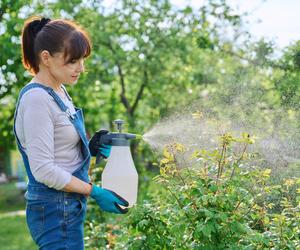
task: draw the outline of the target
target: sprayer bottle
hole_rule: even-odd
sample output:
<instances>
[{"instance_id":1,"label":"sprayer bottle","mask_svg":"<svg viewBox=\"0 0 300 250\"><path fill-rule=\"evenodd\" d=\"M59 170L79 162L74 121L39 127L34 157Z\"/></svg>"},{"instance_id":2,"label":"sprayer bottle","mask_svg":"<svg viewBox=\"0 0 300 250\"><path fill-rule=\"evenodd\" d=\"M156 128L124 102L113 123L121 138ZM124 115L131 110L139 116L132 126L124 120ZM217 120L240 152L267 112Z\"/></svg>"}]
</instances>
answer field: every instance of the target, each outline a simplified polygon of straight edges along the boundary
<instances>
[{"instance_id":1,"label":"sprayer bottle","mask_svg":"<svg viewBox=\"0 0 300 250\"><path fill-rule=\"evenodd\" d=\"M138 182L138 174L135 167L130 150L129 143L129 139L141 138L141 136L133 134L122 133L122 126L124 122L121 120L116 120L114 121L118 128L119 133L110 133L103 135L101 139L101 143L113 145L112 146L111 152L105 167L102 173L101 182L102 180L102 188L106 188L115 192L121 196L129 202L129 207L133 206L137 202ZM97 155L96 164L100 161L100 155Z\"/></svg>"}]
</instances>

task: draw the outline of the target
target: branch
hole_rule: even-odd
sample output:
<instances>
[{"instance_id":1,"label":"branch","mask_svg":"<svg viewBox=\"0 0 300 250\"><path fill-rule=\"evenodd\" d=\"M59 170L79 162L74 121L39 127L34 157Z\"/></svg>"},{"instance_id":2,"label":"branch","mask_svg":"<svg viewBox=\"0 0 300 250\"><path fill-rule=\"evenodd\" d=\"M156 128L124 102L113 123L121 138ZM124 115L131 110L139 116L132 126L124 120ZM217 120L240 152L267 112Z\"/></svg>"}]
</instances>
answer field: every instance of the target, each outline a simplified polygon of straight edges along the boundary
<instances>
[{"instance_id":1,"label":"branch","mask_svg":"<svg viewBox=\"0 0 300 250\"><path fill-rule=\"evenodd\" d=\"M131 114L133 113L128 100L126 97L126 93L125 84L124 75L122 71L121 65L120 65L118 61L117 63L118 71L120 77L120 81L122 90L120 95L121 99L121 101L124 105L128 113Z\"/></svg>"},{"instance_id":2,"label":"branch","mask_svg":"<svg viewBox=\"0 0 300 250\"><path fill-rule=\"evenodd\" d=\"M138 103L142 97L143 92L145 88L148 84L148 74L146 70L144 70L144 81L142 85L141 85L135 100L133 105L131 109L132 114L132 116L134 112L137 107Z\"/></svg>"},{"instance_id":3,"label":"branch","mask_svg":"<svg viewBox=\"0 0 300 250\"><path fill-rule=\"evenodd\" d=\"M128 100L126 96L125 81L125 76L124 76L120 62L115 57L115 62L117 66L118 70L118 73L120 78L120 82L122 90L120 95L121 99L121 101L124 105L127 111L130 115L133 113ZM116 54L115 50L112 46L111 43L102 41L102 44L106 46L111 50L113 54Z\"/></svg>"},{"instance_id":4,"label":"branch","mask_svg":"<svg viewBox=\"0 0 300 250\"><path fill-rule=\"evenodd\" d=\"M239 59L244 60L251 64L255 66L259 66L259 64L255 62L256 61L249 58L244 57L239 54L232 51L221 48L220 47L220 51L221 51L232 56L239 58ZM286 66L274 63L274 62L269 61L268 64L270 66L274 68L277 68L285 71L291 69L287 66Z\"/></svg>"}]
</instances>

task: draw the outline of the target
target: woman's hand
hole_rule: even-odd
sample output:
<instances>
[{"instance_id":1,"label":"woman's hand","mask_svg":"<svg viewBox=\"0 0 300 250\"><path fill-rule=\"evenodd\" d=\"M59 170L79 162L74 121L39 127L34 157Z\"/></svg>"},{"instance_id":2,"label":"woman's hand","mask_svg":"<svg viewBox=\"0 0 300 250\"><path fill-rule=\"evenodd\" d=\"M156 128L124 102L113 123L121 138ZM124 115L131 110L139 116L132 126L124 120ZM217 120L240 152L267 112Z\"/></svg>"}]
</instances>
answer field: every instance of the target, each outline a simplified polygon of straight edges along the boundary
<instances>
[{"instance_id":1,"label":"woman's hand","mask_svg":"<svg viewBox=\"0 0 300 250\"><path fill-rule=\"evenodd\" d=\"M89 142L89 149L92 156L97 156L97 155L99 152L101 156L106 159L109 157L111 150L111 145L103 144L101 142L101 137L106 134L110 132L109 131L104 129L100 129L102 130L98 130L92 137Z\"/></svg>"},{"instance_id":2,"label":"woman's hand","mask_svg":"<svg viewBox=\"0 0 300 250\"><path fill-rule=\"evenodd\" d=\"M107 212L119 214L124 214L128 212L127 208L122 209L119 205L126 207L128 207L129 203L123 198L114 192L110 190L104 189L95 185L91 184L92 185L92 189L90 195L92 198L96 200L96 202L102 210Z\"/></svg>"}]
</instances>

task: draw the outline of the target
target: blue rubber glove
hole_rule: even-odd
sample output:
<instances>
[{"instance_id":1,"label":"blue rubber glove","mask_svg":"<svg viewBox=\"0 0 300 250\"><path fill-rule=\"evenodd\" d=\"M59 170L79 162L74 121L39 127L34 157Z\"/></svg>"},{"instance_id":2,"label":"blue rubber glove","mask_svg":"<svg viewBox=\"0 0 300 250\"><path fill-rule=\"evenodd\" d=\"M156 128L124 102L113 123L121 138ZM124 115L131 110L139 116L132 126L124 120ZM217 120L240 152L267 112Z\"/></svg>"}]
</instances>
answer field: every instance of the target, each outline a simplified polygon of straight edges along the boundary
<instances>
[{"instance_id":1,"label":"blue rubber glove","mask_svg":"<svg viewBox=\"0 0 300 250\"><path fill-rule=\"evenodd\" d=\"M102 157L104 157L106 160L110 155L112 146L110 145L104 144L100 144L99 151Z\"/></svg>"},{"instance_id":2,"label":"blue rubber glove","mask_svg":"<svg viewBox=\"0 0 300 250\"><path fill-rule=\"evenodd\" d=\"M89 146L90 152L92 156L98 156L98 152L105 159L109 157L111 150L111 145L103 144L100 143L101 139L102 136L107 134L109 131L105 129L100 129L93 135L89 142Z\"/></svg>"},{"instance_id":3,"label":"blue rubber glove","mask_svg":"<svg viewBox=\"0 0 300 250\"><path fill-rule=\"evenodd\" d=\"M124 208L124 209L119 206L120 205L127 207L128 207L129 203L123 198L114 192L110 190L106 189L93 185L92 186L92 190L90 195L92 198L96 200L96 202L102 210L107 212L119 214L124 214L128 212L128 208Z\"/></svg>"}]
</instances>

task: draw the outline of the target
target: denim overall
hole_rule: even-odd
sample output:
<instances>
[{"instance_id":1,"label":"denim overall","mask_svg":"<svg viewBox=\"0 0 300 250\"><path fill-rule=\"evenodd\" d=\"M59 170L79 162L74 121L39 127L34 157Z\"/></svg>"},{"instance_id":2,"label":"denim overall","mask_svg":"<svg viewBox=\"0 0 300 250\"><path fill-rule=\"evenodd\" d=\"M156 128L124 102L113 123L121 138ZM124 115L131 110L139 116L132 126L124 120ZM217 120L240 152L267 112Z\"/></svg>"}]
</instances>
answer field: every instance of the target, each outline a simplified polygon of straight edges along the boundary
<instances>
[{"instance_id":1,"label":"denim overall","mask_svg":"<svg viewBox=\"0 0 300 250\"><path fill-rule=\"evenodd\" d=\"M29 230L33 239L40 249L47 249L51 250L62 249L68 249L75 250L84 249L83 234L87 200L85 195L61 191L49 187L35 180L30 169L28 158L17 136L16 132L15 125L19 104L22 97L25 92L32 88L42 88L51 95L61 110L67 113L70 120L76 129L81 139L81 148L84 159L81 166L71 174L86 182L89 182L88 170L91 156L88 146L88 141L86 135L82 109L75 107L76 114L72 114L68 108L52 88L36 83L30 83L21 89L14 116L14 132L19 150L22 156L28 177L28 185L25 197L27 201L26 206L26 219ZM72 100L64 88L63 88L69 100Z\"/></svg>"}]
</instances>

